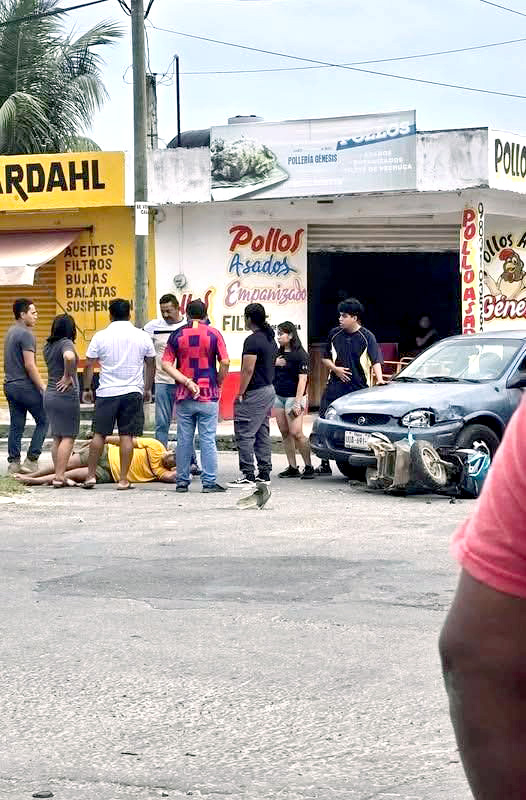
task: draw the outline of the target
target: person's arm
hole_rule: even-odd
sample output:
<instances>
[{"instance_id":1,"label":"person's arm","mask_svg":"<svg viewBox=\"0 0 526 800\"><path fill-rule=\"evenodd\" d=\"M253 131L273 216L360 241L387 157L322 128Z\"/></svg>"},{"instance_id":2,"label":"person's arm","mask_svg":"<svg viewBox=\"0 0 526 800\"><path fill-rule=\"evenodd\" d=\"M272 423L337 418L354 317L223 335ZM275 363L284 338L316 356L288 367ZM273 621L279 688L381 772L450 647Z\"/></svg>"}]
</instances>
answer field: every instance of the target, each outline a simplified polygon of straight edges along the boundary
<instances>
[{"instance_id":1,"label":"person's arm","mask_svg":"<svg viewBox=\"0 0 526 800\"><path fill-rule=\"evenodd\" d=\"M83 373L83 388L82 399L83 403L88 404L93 403L93 392L91 388L93 379L94 370L97 359L87 357L85 367Z\"/></svg>"},{"instance_id":2,"label":"person's arm","mask_svg":"<svg viewBox=\"0 0 526 800\"><path fill-rule=\"evenodd\" d=\"M28 375L28 376L35 386L40 392L44 392L46 387L44 382L41 377L35 360L35 353L31 350L23 350L23 354L24 366Z\"/></svg>"},{"instance_id":3,"label":"person's arm","mask_svg":"<svg viewBox=\"0 0 526 800\"><path fill-rule=\"evenodd\" d=\"M176 483L177 476L176 471L175 469L170 471L166 471L159 479L160 482L167 483Z\"/></svg>"},{"instance_id":4,"label":"person's arm","mask_svg":"<svg viewBox=\"0 0 526 800\"><path fill-rule=\"evenodd\" d=\"M217 360L219 361L218 380L218 385L221 387L229 371L230 362L225 342L221 334L218 331L217 346Z\"/></svg>"},{"instance_id":5,"label":"person's arm","mask_svg":"<svg viewBox=\"0 0 526 800\"><path fill-rule=\"evenodd\" d=\"M255 368L257 359L257 355L245 354L242 358L240 377L240 384L239 388L238 399L242 399L252 378Z\"/></svg>"},{"instance_id":6,"label":"person's arm","mask_svg":"<svg viewBox=\"0 0 526 800\"><path fill-rule=\"evenodd\" d=\"M443 628L440 640L440 651L451 716L463 764L476 800L500 800L523 797L526 784L526 545L524 526L526 499L526 401L523 400L508 426L501 444L495 455L480 497L470 518L455 535L452 548L463 569L453 604Z\"/></svg>"},{"instance_id":7,"label":"person's arm","mask_svg":"<svg viewBox=\"0 0 526 800\"><path fill-rule=\"evenodd\" d=\"M382 353L374 335L369 332L366 333L367 342L367 351L372 367L373 374L376 380L376 385L385 385L382 371L383 361Z\"/></svg>"},{"instance_id":8,"label":"person's arm","mask_svg":"<svg viewBox=\"0 0 526 800\"><path fill-rule=\"evenodd\" d=\"M499 592L478 581L463 570L452 608L441 634L440 649L445 683L449 698L450 714L465 772L476 800L500 800L523 797L526 785L526 639L526 600Z\"/></svg>"},{"instance_id":9,"label":"person's arm","mask_svg":"<svg viewBox=\"0 0 526 800\"><path fill-rule=\"evenodd\" d=\"M373 364L372 368L374 376L376 380L376 385L385 385L386 383L383 377L382 368L382 364L378 362Z\"/></svg>"},{"instance_id":10,"label":"person's arm","mask_svg":"<svg viewBox=\"0 0 526 800\"><path fill-rule=\"evenodd\" d=\"M149 404L152 400L152 390L153 382L155 374L155 356L145 356L145 375L144 402Z\"/></svg>"},{"instance_id":11,"label":"person's arm","mask_svg":"<svg viewBox=\"0 0 526 800\"><path fill-rule=\"evenodd\" d=\"M296 355L298 372L298 377L295 397L293 407L294 411L298 416L301 412L301 402L306 392L306 388L308 379L308 371L309 369L308 356L305 352L300 355Z\"/></svg>"},{"instance_id":12,"label":"person's arm","mask_svg":"<svg viewBox=\"0 0 526 800\"><path fill-rule=\"evenodd\" d=\"M219 365L218 376L218 383L221 387L229 371L229 367L230 363L229 360L222 360Z\"/></svg>"},{"instance_id":13,"label":"person's arm","mask_svg":"<svg viewBox=\"0 0 526 800\"><path fill-rule=\"evenodd\" d=\"M105 443L114 445L119 446L120 444L120 435L110 435L105 437ZM140 448L139 444L136 437L133 437L133 448Z\"/></svg>"},{"instance_id":14,"label":"person's arm","mask_svg":"<svg viewBox=\"0 0 526 800\"><path fill-rule=\"evenodd\" d=\"M327 358L322 358L321 361L327 368L331 372L336 375L338 379L344 382L350 382L351 378L351 371L349 368L341 366L337 366L331 359Z\"/></svg>"},{"instance_id":15,"label":"person's arm","mask_svg":"<svg viewBox=\"0 0 526 800\"><path fill-rule=\"evenodd\" d=\"M300 403L305 394L307 384L308 376L307 374L300 374L298 377L298 382L296 391L295 402Z\"/></svg>"},{"instance_id":16,"label":"person's arm","mask_svg":"<svg viewBox=\"0 0 526 800\"><path fill-rule=\"evenodd\" d=\"M323 365L341 381L347 383L351 381L351 370L346 367L336 365L332 357L332 348L334 335L331 333L326 343L324 353L321 361Z\"/></svg>"},{"instance_id":17,"label":"person's arm","mask_svg":"<svg viewBox=\"0 0 526 800\"><path fill-rule=\"evenodd\" d=\"M63 351L64 371L62 378L58 380L56 386L58 392L64 392L74 384L74 380L76 369L76 354L72 349L68 348Z\"/></svg>"}]
</instances>

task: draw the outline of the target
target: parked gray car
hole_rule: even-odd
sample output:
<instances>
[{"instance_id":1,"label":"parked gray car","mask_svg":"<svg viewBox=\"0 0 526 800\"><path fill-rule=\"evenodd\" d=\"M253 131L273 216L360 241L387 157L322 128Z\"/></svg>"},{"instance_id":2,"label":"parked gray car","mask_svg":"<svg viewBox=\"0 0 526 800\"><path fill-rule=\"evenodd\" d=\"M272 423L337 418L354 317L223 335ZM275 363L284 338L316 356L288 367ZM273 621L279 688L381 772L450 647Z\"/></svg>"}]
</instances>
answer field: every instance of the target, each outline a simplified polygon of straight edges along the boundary
<instances>
[{"instance_id":1,"label":"parked gray car","mask_svg":"<svg viewBox=\"0 0 526 800\"><path fill-rule=\"evenodd\" d=\"M514 330L468 336L455 336L438 342L423 353L386 385L355 392L338 399L328 409L325 418L316 420L310 439L313 452L321 458L335 460L340 471L349 478L355 475L357 467L375 466L376 461L367 444L369 435L377 432L385 434L393 441L405 438L410 427L415 438L425 439L437 447L471 447L481 442L492 456L497 449L505 428L521 399L521 390L526 384L526 330Z\"/></svg>"}]
</instances>

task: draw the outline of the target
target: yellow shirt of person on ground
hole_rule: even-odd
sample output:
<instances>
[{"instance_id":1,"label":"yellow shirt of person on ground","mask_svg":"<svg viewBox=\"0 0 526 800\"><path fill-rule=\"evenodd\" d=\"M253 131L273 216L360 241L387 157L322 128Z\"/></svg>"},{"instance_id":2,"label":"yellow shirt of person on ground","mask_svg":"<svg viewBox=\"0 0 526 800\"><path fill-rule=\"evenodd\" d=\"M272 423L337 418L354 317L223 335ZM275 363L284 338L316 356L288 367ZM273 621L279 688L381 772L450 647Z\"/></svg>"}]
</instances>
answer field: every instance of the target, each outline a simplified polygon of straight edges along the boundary
<instances>
[{"instance_id":1,"label":"yellow shirt of person on ground","mask_svg":"<svg viewBox=\"0 0 526 800\"><path fill-rule=\"evenodd\" d=\"M153 438L141 437L134 437L133 442L134 447L132 460L127 477L131 483L141 483L157 481L170 483L175 481L175 456L165 448L163 444ZM120 478L120 453L118 444L107 443L97 465L97 483L109 483L118 482Z\"/></svg>"}]
</instances>

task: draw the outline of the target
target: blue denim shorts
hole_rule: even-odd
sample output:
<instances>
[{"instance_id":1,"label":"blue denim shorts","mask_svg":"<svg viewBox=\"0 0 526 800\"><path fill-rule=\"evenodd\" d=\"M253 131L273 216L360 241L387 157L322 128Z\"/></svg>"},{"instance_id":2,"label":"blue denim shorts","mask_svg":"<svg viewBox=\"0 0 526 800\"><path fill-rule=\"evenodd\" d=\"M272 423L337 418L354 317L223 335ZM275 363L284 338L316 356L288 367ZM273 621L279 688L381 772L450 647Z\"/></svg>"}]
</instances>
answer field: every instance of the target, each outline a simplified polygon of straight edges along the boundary
<instances>
[{"instance_id":1,"label":"blue denim shorts","mask_svg":"<svg viewBox=\"0 0 526 800\"><path fill-rule=\"evenodd\" d=\"M292 409L296 399L295 397L285 397L278 395L276 395L274 406L275 409L285 410L288 415ZM301 407L304 412L307 405L307 399L305 395L301 399Z\"/></svg>"}]
</instances>

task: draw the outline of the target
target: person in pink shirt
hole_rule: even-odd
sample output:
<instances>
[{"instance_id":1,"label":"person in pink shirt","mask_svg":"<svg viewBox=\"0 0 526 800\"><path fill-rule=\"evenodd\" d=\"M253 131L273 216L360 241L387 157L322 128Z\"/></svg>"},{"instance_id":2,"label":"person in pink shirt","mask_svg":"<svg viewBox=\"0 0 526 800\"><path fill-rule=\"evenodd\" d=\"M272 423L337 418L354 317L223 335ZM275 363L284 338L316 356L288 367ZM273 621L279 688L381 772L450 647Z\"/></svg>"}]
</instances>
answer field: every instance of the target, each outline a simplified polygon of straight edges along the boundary
<instances>
[{"instance_id":1,"label":"person in pink shirt","mask_svg":"<svg viewBox=\"0 0 526 800\"><path fill-rule=\"evenodd\" d=\"M508 427L472 516L454 536L453 551L462 568L456 595L440 636L440 651L451 716L465 772L476 800L523 800L526 796L526 400L522 401Z\"/></svg>"}]
</instances>

